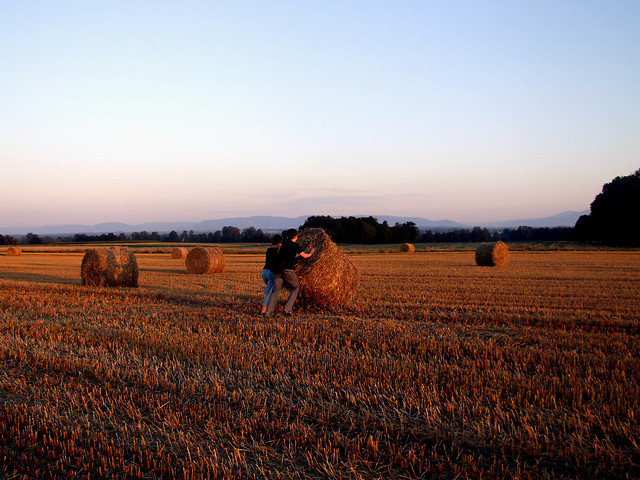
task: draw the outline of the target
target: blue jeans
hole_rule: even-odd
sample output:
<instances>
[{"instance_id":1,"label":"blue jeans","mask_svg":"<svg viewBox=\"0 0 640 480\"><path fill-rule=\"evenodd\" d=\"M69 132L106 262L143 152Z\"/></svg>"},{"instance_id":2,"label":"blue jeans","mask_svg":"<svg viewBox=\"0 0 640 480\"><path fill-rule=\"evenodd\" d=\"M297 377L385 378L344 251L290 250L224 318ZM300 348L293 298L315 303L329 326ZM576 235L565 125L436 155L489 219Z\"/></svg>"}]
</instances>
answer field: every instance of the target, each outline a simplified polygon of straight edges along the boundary
<instances>
[{"instance_id":1,"label":"blue jeans","mask_svg":"<svg viewBox=\"0 0 640 480\"><path fill-rule=\"evenodd\" d=\"M262 278L266 286L264 292L264 297L262 303L262 307L266 307L268 305L269 299L273 291L275 278L275 274L271 270L263 269L262 272Z\"/></svg>"},{"instance_id":2,"label":"blue jeans","mask_svg":"<svg viewBox=\"0 0 640 480\"><path fill-rule=\"evenodd\" d=\"M295 301L299 291L299 282L296 274L294 270L285 269L280 273L275 275L274 287L269 299L266 314L271 315L275 310L279 293L283 285L285 285L291 290L284 306L284 311L287 313L291 313Z\"/></svg>"}]
</instances>

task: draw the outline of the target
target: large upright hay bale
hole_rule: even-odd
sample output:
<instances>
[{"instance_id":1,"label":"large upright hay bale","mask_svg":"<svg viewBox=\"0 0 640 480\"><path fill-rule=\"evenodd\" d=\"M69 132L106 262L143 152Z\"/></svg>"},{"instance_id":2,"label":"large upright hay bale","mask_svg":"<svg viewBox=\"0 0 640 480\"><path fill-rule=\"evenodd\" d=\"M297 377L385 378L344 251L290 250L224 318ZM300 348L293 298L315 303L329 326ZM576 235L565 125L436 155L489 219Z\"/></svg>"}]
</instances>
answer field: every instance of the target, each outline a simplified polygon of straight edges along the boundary
<instances>
[{"instance_id":1,"label":"large upright hay bale","mask_svg":"<svg viewBox=\"0 0 640 480\"><path fill-rule=\"evenodd\" d=\"M81 266L81 273L82 285L95 286L122 287L138 287L138 281L139 273L137 260L135 254L130 250L126 248L113 247L108 249L104 248L94 249L87 250L83 258Z\"/></svg>"},{"instance_id":2,"label":"large upright hay bale","mask_svg":"<svg viewBox=\"0 0 640 480\"><path fill-rule=\"evenodd\" d=\"M493 243L483 243L478 246L475 253L475 257L477 265L482 266L496 266L500 267L508 265L509 259L509 250L506 244L501 241Z\"/></svg>"},{"instance_id":3,"label":"large upright hay bale","mask_svg":"<svg viewBox=\"0 0 640 480\"><path fill-rule=\"evenodd\" d=\"M7 256L17 256L21 255L22 252L21 251L18 247L14 247L12 246L7 248L6 252L5 252Z\"/></svg>"},{"instance_id":4,"label":"large upright hay bale","mask_svg":"<svg viewBox=\"0 0 640 480\"><path fill-rule=\"evenodd\" d=\"M315 253L308 259L299 259L295 269L300 285L299 301L305 305L319 307L328 307L341 306L348 303L354 298L359 281L359 272L357 268L343 252L331 240L324 230L320 228L312 228L299 233L298 242L305 252L315 247Z\"/></svg>"},{"instance_id":5,"label":"large upright hay bale","mask_svg":"<svg viewBox=\"0 0 640 480\"><path fill-rule=\"evenodd\" d=\"M226 264L222 249L218 247L195 247L188 252L185 263L186 265L187 273L194 274L201 274L220 273L224 272Z\"/></svg>"},{"instance_id":6,"label":"large upright hay bale","mask_svg":"<svg viewBox=\"0 0 640 480\"><path fill-rule=\"evenodd\" d=\"M177 248L173 248L171 253L172 259L186 259L189 250L187 248L179 247L175 247Z\"/></svg>"},{"instance_id":7,"label":"large upright hay bale","mask_svg":"<svg viewBox=\"0 0 640 480\"><path fill-rule=\"evenodd\" d=\"M403 243L400 248L401 252L414 253L415 251L415 247L413 244L407 243Z\"/></svg>"}]
</instances>

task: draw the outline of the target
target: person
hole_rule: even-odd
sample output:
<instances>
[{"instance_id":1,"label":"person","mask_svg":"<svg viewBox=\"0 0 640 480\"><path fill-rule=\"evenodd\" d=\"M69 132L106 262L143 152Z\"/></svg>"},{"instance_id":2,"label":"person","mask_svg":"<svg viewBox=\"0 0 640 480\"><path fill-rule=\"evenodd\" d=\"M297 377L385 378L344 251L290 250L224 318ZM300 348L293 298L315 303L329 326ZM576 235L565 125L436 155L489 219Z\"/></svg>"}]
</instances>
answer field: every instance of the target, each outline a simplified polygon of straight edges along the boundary
<instances>
[{"instance_id":1,"label":"person","mask_svg":"<svg viewBox=\"0 0 640 480\"><path fill-rule=\"evenodd\" d=\"M262 272L262 278L266 286L264 293L264 297L261 306L261 314L265 315L269 299L273 291L274 285L275 275L281 271L280 260L278 253L278 250L282 242L282 236L278 234L274 234L271 240L272 246L267 249L265 256L265 263Z\"/></svg>"},{"instance_id":2,"label":"person","mask_svg":"<svg viewBox=\"0 0 640 480\"><path fill-rule=\"evenodd\" d=\"M295 301L299 291L299 282L294 269L296 260L300 257L305 258L311 257L315 251L314 247L308 252L304 252L297 242L298 236L297 230L292 228L287 231L286 239L283 240L278 252L281 263L281 272L275 274L274 287L269 299L265 315L269 316L273 314L278 300L279 292L284 284L291 290L284 306L284 311L285 315L290 315Z\"/></svg>"}]
</instances>

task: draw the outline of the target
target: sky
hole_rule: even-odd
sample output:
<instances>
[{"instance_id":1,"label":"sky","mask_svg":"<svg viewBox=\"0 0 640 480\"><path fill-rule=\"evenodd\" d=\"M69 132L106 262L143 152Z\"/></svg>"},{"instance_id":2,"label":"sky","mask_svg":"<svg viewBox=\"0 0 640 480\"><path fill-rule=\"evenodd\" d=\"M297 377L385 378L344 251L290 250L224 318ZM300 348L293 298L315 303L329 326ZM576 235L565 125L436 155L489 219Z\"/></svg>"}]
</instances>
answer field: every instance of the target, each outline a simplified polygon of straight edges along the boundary
<instances>
[{"instance_id":1,"label":"sky","mask_svg":"<svg viewBox=\"0 0 640 480\"><path fill-rule=\"evenodd\" d=\"M640 3L636 0L470 1L239 1L0 1L0 228L114 222L197 221L241 216L362 215L398 215L476 224L498 220L552 216L563 211L586 211L605 183L640 169Z\"/></svg>"}]
</instances>

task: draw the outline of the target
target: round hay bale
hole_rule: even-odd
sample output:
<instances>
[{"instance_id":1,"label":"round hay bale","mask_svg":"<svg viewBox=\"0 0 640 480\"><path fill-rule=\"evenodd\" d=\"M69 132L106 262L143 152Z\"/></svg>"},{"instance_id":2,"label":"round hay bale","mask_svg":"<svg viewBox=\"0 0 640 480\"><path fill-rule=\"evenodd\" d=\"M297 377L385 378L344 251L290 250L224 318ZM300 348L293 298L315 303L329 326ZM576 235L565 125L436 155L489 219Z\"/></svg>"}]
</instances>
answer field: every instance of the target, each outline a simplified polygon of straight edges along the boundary
<instances>
[{"instance_id":1,"label":"round hay bale","mask_svg":"<svg viewBox=\"0 0 640 480\"><path fill-rule=\"evenodd\" d=\"M500 267L508 265L509 259L509 250L506 244L501 241L494 243L484 243L479 245L476 250L475 255L476 262L478 266L496 266Z\"/></svg>"},{"instance_id":2,"label":"round hay bale","mask_svg":"<svg viewBox=\"0 0 640 480\"><path fill-rule=\"evenodd\" d=\"M226 264L222 249L218 247L195 247L189 251L186 257L186 265L187 273L196 274L201 274L220 273L224 272Z\"/></svg>"},{"instance_id":3,"label":"round hay bale","mask_svg":"<svg viewBox=\"0 0 640 480\"><path fill-rule=\"evenodd\" d=\"M5 253L8 256L20 256L22 252L21 251L18 247L10 246L12 247L8 247Z\"/></svg>"},{"instance_id":4,"label":"round hay bale","mask_svg":"<svg viewBox=\"0 0 640 480\"><path fill-rule=\"evenodd\" d=\"M297 262L295 270L299 280L300 286L299 296L301 304L311 306L324 308L344 305L348 303L354 298L359 281L359 272L357 268L343 252L331 240L324 230L320 228L312 228L299 233L298 242L305 252L315 247L313 255L307 259L301 259Z\"/></svg>"},{"instance_id":5,"label":"round hay bale","mask_svg":"<svg viewBox=\"0 0 640 480\"><path fill-rule=\"evenodd\" d=\"M415 251L415 247L413 244L407 243L403 243L400 248L401 252L414 253Z\"/></svg>"},{"instance_id":6,"label":"round hay bale","mask_svg":"<svg viewBox=\"0 0 640 480\"><path fill-rule=\"evenodd\" d=\"M189 251L187 248L179 247L177 247L172 249L171 255L172 259L186 259L187 256Z\"/></svg>"},{"instance_id":7,"label":"round hay bale","mask_svg":"<svg viewBox=\"0 0 640 480\"><path fill-rule=\"evenodd\" d=\"M138 287L138 283L139 273L137 260L135 254L130 250L126 248L113 247L108 249L104 248L94 249L87 250L83 258L81 266L81 273L82 285L93 286L122 287Z\"/></svg>"}]
</instances>

